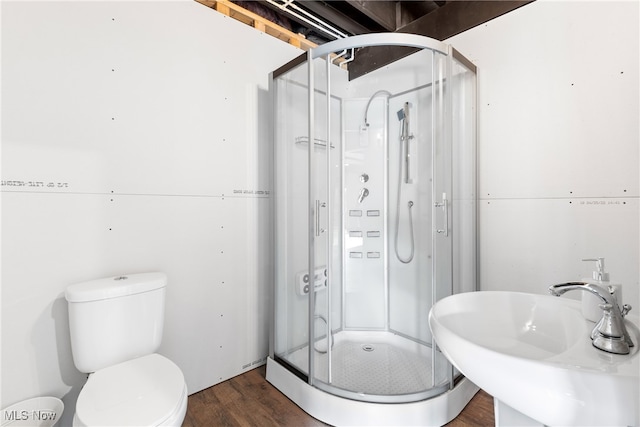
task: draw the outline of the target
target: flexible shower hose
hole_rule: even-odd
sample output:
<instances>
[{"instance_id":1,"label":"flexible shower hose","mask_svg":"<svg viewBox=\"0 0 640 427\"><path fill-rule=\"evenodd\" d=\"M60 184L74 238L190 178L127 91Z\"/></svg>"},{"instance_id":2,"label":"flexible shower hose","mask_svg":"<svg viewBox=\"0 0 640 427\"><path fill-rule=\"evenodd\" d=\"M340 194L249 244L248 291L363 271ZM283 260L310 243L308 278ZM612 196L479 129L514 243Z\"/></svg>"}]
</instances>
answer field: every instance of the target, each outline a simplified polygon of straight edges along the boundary
<instances>
[{"instance_id":1,"label":"flexible shower hose","mask_svg":"<svg viewBox=\"0 0 640 427\"><path fill-rule=\"evenodd\" d=\"M413 201L409 201L408 204L409 222L410 232L411 250L408 258L402 258L398 250L399 225L400 213L400 207L402 191L402 172L404 144L402 136L403 132L402 129L404 126L404 120L401 128L401 134L400 138L401 144L399 156L398 182L397 199L397 204L395 224L395 232L394 247L396 256L400 262L407 264L411 262L414 256L414 243L413 228L412 211Z\"/></svg>"}]
</instances>

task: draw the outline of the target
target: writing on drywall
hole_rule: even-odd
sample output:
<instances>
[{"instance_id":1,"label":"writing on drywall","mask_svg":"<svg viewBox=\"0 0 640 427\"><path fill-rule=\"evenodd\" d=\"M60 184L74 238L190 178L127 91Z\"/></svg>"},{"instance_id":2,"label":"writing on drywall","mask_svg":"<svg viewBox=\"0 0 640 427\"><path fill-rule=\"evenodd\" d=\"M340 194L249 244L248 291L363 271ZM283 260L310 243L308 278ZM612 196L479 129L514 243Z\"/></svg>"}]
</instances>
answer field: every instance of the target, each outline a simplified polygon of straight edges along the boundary
<instances>
[{"instance_id":1,"label":"writing on drywall","mask_svg":"<svg viewBox=\"0 0 640 427\"><path fill-rule=\"evenodd\" d=\"M69 188L69 182L47 181L40 181L32 180L34 181L20 180L1 180L1 187L24 188L51 189L56 189Z\"/></svg>"},{"instance_id":2,"label":"writing on drywall","mask_svg":"<svg viewBox=\"0 0 640 427\"><path fill-rule=\"evenodd\" d=\"M271 191L267 190L263 190L243 189L234 189L232 194L255 195L269 195Z\"/></svg>"},{"instance_id":3,"label":"writing on drywall","mask_svg":"<svg viewBox=\"0 0 640 427\"><path fill-rule=\"evenodd\" d=\"M626 202L625 201L615 200L589 200L585 201L580 201L580 205L619 205L626 204Z\"/></svg>"}]
</instances>

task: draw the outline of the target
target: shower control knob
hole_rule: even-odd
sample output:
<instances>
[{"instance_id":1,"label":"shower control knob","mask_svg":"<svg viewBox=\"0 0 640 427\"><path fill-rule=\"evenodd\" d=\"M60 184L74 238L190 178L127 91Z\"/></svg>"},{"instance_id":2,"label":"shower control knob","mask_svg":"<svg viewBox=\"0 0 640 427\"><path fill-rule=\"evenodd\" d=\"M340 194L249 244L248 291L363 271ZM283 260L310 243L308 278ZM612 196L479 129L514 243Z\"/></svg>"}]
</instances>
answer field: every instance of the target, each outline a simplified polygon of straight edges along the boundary
<instances>
[{"instance_id":1,"label":"shower control knob","mask_svg":"<svg viewBox=\"0 0 640 427\"><path fill-rule=\"evenodd\" d=\"M365 198L369 195L369 190L366 188L362 188L359 194L358 199L358 203L362 203Z\"/></svg>"},{"instance_id":2,"label":"shower control knob","mask_svg":"<svg viewBox=\"0 0 640 427\"><path fill-rule=\"evenodd\" d=\"M312 289L316 292L326 289L328 286L328 269L324 266L320 266L314 269L313 281L308 271L302 271L295 275L296 293L301 296L308 295Z\"/></svg>"}]
</instances>

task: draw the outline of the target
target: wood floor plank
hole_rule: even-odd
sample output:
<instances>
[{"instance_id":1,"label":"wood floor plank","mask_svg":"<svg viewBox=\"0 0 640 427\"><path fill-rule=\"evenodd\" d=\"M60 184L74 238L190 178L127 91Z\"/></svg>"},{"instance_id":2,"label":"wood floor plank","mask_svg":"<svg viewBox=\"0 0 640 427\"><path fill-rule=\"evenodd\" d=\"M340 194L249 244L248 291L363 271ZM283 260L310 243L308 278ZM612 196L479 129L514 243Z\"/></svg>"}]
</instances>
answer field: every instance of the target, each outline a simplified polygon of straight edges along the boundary
<instances>
[{"instance_id":1,"label":"wood floor plank","mask_svg":"<svg viewBox=\"0 0 640 427\"><path fill-rule=\"evenodd\" d=\"M446 425L446 427L490 427L495 425L494 417L493 398L483 390L480 390L472 399L463 410L456 418Z\"/></svg>"},{"instance_id":2,"label":"wood floor plank","mask_svg":"<svg viewBox=\"0 0 640 427\"><path fill-rule=\"evenodd\" d=\"M189 396L188 407L183 427L322 427L328 425L308 415L265 379L266 366L261 366L229 380ZM494 425L493 404L492 396L481 390L469 403L458 417L445 426L449 427L489 427Z\"/></svg>"}]
</instances>

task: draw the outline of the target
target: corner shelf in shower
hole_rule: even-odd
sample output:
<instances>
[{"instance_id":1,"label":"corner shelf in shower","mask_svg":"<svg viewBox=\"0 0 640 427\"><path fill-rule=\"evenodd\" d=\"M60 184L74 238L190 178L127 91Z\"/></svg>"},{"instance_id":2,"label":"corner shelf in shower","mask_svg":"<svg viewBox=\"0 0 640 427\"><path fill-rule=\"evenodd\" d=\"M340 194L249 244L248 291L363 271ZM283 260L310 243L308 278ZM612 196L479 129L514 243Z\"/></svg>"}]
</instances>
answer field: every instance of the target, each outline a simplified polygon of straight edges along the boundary
<instances>
[{"instance_id":1,"label":"corner shelf in shower","mask_svg":"<svg viewBox=\"0 0 640 427\"><path fill-rule=\"evenodd\" d=\"M306 136L295 137L295 144L308 144L310 139ZM315 146L326 147L328 143L328 141L322 139L314 138L314 144ZM332 144L330 144L330 148L334 149L336 147Z\"/></svg>"}]
</instances>

